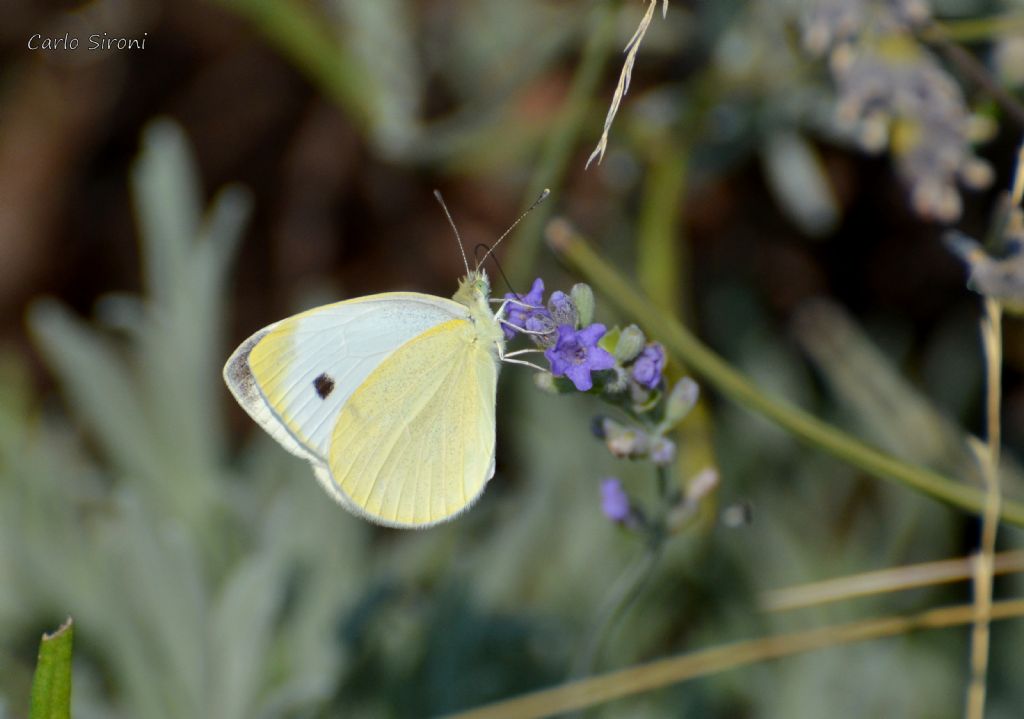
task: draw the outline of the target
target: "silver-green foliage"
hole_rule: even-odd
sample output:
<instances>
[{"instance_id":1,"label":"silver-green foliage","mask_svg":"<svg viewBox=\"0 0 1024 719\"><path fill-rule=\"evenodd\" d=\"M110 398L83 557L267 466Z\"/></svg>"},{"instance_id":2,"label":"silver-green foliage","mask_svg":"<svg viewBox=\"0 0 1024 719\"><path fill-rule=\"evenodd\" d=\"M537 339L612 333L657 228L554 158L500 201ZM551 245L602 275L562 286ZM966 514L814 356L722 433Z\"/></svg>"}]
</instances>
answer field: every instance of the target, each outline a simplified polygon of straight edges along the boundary
<instances>
[{"instance_id":1,"label":"silver-green foliage","mask_svg":"<svg viewBox=\"0 0 1024 719\"><path fill-rule=\"evenodd\" d=\"M222 190L204 214L197 173L181 130L167 121L149 127L131 179L145 265L145 297L109 297L97 306L102 329L81 321L55 300L39 300L29 311L30 329L87 439L84 446L57 417L33 412L14 375L4 384L0 415L0 646L9 647L43 618L73 614L80 629L82 683L76 682L76 716L185 717L275 717L323 702L333 690L344 660L333 632L337 612L347 604L359 583L363 526L337 520L336 510L307 481L279 491L280 479L294 467L272 454L246 457L244 477L227 469L218 368L223 354L221 324L226 271L250 211L250 196L238 187ZM112 678L114 697L99 695L97 676Z\"/></svg>"}]
</instances>

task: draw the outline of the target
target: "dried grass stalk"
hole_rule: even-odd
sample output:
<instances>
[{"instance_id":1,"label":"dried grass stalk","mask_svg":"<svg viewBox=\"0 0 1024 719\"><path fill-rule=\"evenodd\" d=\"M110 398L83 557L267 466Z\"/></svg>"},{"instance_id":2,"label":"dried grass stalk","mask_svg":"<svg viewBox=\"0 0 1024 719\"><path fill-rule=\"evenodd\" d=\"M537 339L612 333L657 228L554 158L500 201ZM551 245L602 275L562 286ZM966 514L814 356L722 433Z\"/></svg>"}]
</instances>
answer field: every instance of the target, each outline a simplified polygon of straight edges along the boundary
<instances>
[{"instance_id":1,"label":"dried grass stalk","mask_svg":"<svg viewBox=\"0 0 1024 719\"><path fill-rule=\"evenodd\" d=\"M602 134L596 147L587 160L586 168L596 159L599 163L603 158L607 145L610 128L618 111L622 99L628 91L633 67L640 45L653 18L654 12L659 0L649 0L647 9L636 30L624 49L626 56L619 78L604 124ZM668 6L668 0L662 0L662 16L666 17Z\"/></svg>"}]
</instances>

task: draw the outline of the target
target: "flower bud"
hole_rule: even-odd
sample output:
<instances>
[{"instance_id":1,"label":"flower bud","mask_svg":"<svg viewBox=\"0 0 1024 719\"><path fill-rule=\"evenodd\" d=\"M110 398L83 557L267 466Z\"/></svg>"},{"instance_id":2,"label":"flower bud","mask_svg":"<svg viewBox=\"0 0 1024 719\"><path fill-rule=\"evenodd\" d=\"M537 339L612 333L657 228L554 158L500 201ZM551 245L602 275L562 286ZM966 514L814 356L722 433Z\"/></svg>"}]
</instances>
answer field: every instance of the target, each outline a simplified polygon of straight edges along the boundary
<instances>
[{"instance_id":1,"label":"flower bud","mask_svg":"<svg viewBox=\"0 0 1024 719\"><path fill-rule=\"evenodd\" d=\"M660 384L666 358L664 348L660 343L653 342L646 345L641 353L635 360L632 366L632 376L637 383L648 389L655 389Z\"/></svg>"},{"instance_id":2,"label":"flower bud","mask_svg":"<svg viewBox=\"0 0 1024 719\"><path fill-rule=\"evenodd\" d=\"M602 424L603 436L607 447L613 456L620 458L636 458L644 456L648 453L650 444L648 436L640 429L622 425L606 417Z\"/></svg>"},{"instance_id":3,"label":"flower bud","mask_svg":"<svg viewBox=\"0 0 1024 719\"><path fill-rule=\"evenodd\" d=\"M630 500L623 487L621 481L613 477L608 477L601 481L601 501L603 514L612 521L619 523L625 522L631 513Z\"/></svg>"},{"instance_id":4,"label":"flower bud","mask_svg":"<svg viewBox=\"0 0 1024 719\"><path fill-rule=\"evenodd\" d=\"M545 314L535 313L526 318L525 323L525 329L528 330L530 338L536 346L547 348L555 345L557 339L557 335L555 331L556 325L552 318Z\"/></svg>"},{"instance_id":5,"label":"flower bud","mask_svg":"<svg viewBox=\"0 0 1024 719\"><path fill-rule=\"evenodd\" d=\"M658 393L647 389L634 381L629 381L629 372L624 370L627 380L630 401L633 411L639 414L643 414L650 411L657 403L659 397Z\"/></svg>"},{"instance_id":6,"label":"flower bud","mask_svg":"<svg viewBox=\"0 0 1024 719\"><path fill-rule=\"evenodd\" d=\"M695 381L688 377L684 377L672 388L667 401L663 426L666 430L673 428L688 415L696 403L699 396L699 387Z\"/></svg>"},{"instance_id":7,"label":"flower bud","mask_svg":"<svg viewBox=\"0 0 1024 719\"><path fill-rule=\"evenodd\" d=\"M620 362L625 363L629 362L637 357L641 352L645 345L646 339L641 329L636 324L631 324L621 330L614 352L615 356Z\"/></svg>"},{"instance_id":8,"label":"flower bud","mask_svg":"<svg viewBox=\"0 0 1024 719\"><path fill-rule=\"evenodd\" d=\"M558 391L555 385L555 379L549 372L535 372L533 375L533 380L537 388L549 394L558 394Z\"/></svg>"},{"instance_id":9,"label":"flower bud","mask_svg":"<svg viewBox=\"0 0 1024 719\"><path fill-rule=\"evenodd\" d=\"M555 325L568 325L574 329L578 328L579 313L573 299L568 295L560 291L556 291L551 294L548 304L548 308Z\"/></svg>"},{"instance_id":10,"label":"flower bud","mask_svg":"<svg viewBox=\"0 0 1024 719\"><path fill-rule=\"evenodd\" d=\"M594 310L595 304L593 292L590 286L584 283L577 283L571 288L570 295L578 313L579 326L585 326L590 325L593 321Z\"/></svg>"},{"instance_id":11,"label":"flower bud","mask_svg":"<svg viewBox=\"0 0 1024 719\"><path fill-rule=\"evenodd\" d=\"M660 466L665 466L669 465L675 460L677 452L676 443L670 439L663 437L657 437L652 440L650 448L650 457L651 461Z\"/></svg>"},{"instance_id":12,"label":"flower bud","mask_svg":"<svg viewBox=\"0 0 1024 719\"><path fill-rule=\"evenodd\" d=\"M748 501L742 501L725 507L722 511L721 516L721 521L724 526L733 529L748 525L753 522L753 507Z\"/></svg>"},{"instance_id":13,"label":"flower bud","mask_svg":"<svg viewBox=\"0 0 1024 719\"><path fill-rule=\"evenodd\" d=\"M666 519L666 525L671 533L676 533L686 528L698 514L702 501L718 486L718 472L712 468L707 468L689 480L685 495L669 510Z\"/></svg>"},{"instance_id":14,"label":"flower bud","mask_svg":"<svg viewBox=\"0 0 1024 719\"><path fill-rule=\"evenodd\" d=\"M619 395L629 388L629 379L628 372L623 368L617 364L609 371L603 372L596 376L595 382L602 394L609 395Z\"/></svg>"},{"instance_id":15,"label":"flower bud","mask_svg":"<svg viewBox=\"0 0 1024 719\"><path fill-rule=\"evenodd\" d=\"M685 497L685 502L694 504L698 503L715 489L719 482L719 476L717 471L713 468L707 468L696 475L690 480L687 486Z\"/></svg>"}]
</instances>

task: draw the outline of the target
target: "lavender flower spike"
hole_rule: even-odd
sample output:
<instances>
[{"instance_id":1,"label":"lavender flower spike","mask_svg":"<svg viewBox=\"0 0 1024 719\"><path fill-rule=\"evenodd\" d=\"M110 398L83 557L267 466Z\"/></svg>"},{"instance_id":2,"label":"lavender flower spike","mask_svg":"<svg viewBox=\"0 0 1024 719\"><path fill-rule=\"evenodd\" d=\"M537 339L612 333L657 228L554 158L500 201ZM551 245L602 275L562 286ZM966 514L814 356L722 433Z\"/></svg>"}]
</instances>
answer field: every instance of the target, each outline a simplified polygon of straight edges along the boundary
<instances>
[{"instance_id":1,"label":"lavender flower spike","mask_svg":"<svg viewBox=\"0 0 1024 719\"><path fill-rule=\"evenodd\" d=\"M511 340L517 332L517 328L527 328L527 321L535 314L548 315L547 311L543 306L544 284L542 278L536 278L533 283L529 292L523 296L519 296L513 293L506 293L505 300L513 300L506 306L506 322L502 324L506 339ZM524 303L533 307L523 307Z\"/></svg>"},{"instance_id":2,"label":"lavender flower spike","mask_svg":"<svg viewBox=\"0 0 1024 719\"><path fill-rule=\"evenodd\" d=\"M619 480L613 477L609 477L601 481L601 501L602 511L607 518L616 522L624 522L630 515L630 501Z\"/></svg>"},{"instance_id":3,"label":"lavender flower spike","mask_svg":"<svg viewBox=\"0 0 1024 719\"><path fill-rule=\"evenodd\" d=\"M589 391L593 385L591 371L612 369L615 365L615 358L605 350L597 346L597 342L607 332L603 324L593 324L577 331L568 325L557 326L557 342L544 353L550 364L552 375L569 377L578 391Z\"/></svg>"}]
</instances>

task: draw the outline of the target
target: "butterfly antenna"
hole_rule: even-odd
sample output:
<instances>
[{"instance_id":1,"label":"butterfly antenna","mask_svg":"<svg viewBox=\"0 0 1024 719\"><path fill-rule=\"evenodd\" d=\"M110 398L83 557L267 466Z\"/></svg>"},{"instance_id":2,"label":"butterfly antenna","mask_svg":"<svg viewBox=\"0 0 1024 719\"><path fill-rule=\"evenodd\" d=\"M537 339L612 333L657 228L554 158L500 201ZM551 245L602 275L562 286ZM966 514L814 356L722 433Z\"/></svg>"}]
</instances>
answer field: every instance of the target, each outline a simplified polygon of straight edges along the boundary
<instances>
[{"instance_id":1,"label":"butterfly antenna","mask_svg":"<svg viewBox=\"0 0 1024 719\"><path fill-rule=\"evenodd\" d=\"M500 276L504 281L506 285L514 296L521 301L523 297L514 288L498 260L496 255L492 260ZM479 256L481 247L482 248L490 252L491 247L485 243L478 243L474 249L474 255Z\"/></svg>"},{"instance_id":2,"label":"butterfly antenna","mask_svg":"<svg viewBox=\"0 0 1024 719\"><path fill-rule=\"evenodd\" d=\"M478 269L483 264L496 248L515 228L527 215L546 200L550 194L550 189L545 188L536 199L512 224L494 243L483 257L477 264Z\"/></svg>"},{"instance_id":3,"label":"butterfly antenna","mask_svg":"<svg viewBox=\"0 0 1024 719\"><path fill-rule=\"evenodd\" d=\"M442 208L456 237L467 274L470 275L470 270L462 241L459 232L447 207L439 190L435 189L433 194Z\"/></svg>"}]
</instances>

